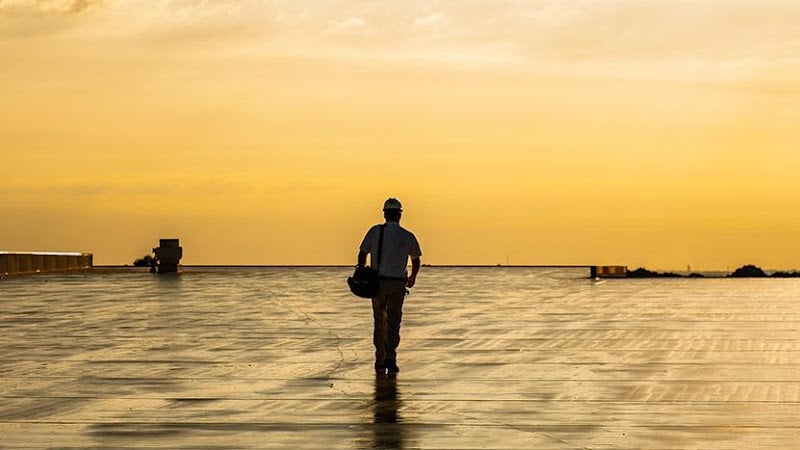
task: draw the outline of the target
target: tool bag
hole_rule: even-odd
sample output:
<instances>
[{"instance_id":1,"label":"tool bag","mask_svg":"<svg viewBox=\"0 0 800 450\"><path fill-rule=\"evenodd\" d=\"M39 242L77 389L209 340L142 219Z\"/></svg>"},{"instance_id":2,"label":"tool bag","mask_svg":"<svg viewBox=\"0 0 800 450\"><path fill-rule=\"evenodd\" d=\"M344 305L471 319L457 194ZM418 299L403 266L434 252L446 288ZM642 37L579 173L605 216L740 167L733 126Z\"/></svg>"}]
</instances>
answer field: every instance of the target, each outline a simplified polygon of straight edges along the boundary
<instances>
[{"instance_id":1,"label":"tool bag","mask_svg":"<svg viewBox=\"0 0 800 450\"><path fill-rule=\"evenodd\" d=\"M356 266L353 276L347 278L347 282L350 289L353 294L359 297L371 299L377 297L379 286L379 271L382 250L385 225L380 225L379 241L377 255L377 261L375 269L369 266Z\"/></svg>"}]
</instances>

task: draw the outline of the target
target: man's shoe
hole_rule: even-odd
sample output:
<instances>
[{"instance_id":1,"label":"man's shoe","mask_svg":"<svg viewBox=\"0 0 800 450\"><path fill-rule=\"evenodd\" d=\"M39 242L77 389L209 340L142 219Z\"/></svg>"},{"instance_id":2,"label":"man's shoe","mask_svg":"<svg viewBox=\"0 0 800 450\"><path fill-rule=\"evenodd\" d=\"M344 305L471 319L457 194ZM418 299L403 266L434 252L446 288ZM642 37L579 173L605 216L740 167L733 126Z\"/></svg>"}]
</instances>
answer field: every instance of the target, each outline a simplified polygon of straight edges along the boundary
<instances>
[{"instance_id":1,"label":"man's shoe","mask_svg":"<svg viewBox=\"0 0 800 450\"><path fill-rule=\"evenodd\" d=\"M396 363L396 361L392 360L390 361L386 361L385 366L388 373L389 374L395 374L399 372L400 370Z\"/></svg>"},{"instance_id":2,"label":"man's shoe","mask_svg":"<svg viewBox=\"0 0 800 450\"><path fill-rule=\"evenodd\" d=\"M383 365L385 364L375 363L374 367L375 369L375 374L379 376L386 374L386 367Z\"/></svg>"}]
</instances>

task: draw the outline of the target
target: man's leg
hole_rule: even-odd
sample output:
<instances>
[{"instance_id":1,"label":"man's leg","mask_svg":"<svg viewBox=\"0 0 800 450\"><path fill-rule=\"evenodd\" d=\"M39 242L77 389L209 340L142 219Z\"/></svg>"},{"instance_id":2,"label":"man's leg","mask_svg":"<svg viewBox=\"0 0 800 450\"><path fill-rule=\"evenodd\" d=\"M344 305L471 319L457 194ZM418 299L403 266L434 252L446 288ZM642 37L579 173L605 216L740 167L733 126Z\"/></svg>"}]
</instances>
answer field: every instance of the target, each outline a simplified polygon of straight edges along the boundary
<instances>
[{"instance_id":1,"label":"man's leg","mask_svg":"<svg viewBox=\"0 0 800 450\"><path fill-rule=\"evenodd\" d=\"M386 349L387 315L386 305L387 307L386 287L382 282L377 297L373 298L372 302L374 325L373 342L375 349L375 367L376 373L385 371Z\"/></svg>"},{"instance_id":2,"label":"man's leg","mask_svg":"<svg viewBox=\"0 0 800 450\"><path fill-rule=\"evenodd\" d=\"M405 286L404 282L393 281L387 290L386 301L386 312L387 316L386 333L386 350L385 365L390 373L400 372L397 366L397 355L396 351L400 341L400 328L402 317L402 309L406 292Z\"/></svg>"}]
</instances>

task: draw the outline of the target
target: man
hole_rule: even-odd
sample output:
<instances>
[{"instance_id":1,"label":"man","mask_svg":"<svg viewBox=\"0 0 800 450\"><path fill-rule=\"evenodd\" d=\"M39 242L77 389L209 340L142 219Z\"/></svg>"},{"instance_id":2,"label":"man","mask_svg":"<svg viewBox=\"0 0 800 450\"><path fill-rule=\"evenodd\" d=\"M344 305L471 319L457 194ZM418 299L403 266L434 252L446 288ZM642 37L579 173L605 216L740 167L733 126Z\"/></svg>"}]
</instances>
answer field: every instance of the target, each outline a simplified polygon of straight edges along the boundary
<instances>
[{"instance_id":1,"label":"man","mask_svg":"<svg viewBox=\"0 0 800 450\"><path fill-rule=\"evenodd\" d=\"M368 231L361 244L357 263L362 266L366 264L367 253L370 255L371 265L379 272L379 290L377 295L372 301L374 324L373 342L375 347L375 371L377 375L389 374L393 375L399 372L396 350L400 340L399 332L402 315L402 310L406 289L414 286L419 269L421 252L419 244L414 234L403 228L399 224L402 214L402 205L396 198L390 198L385 201L383 210L386 223L382 225L375 225ZM410 256L412 264L411 275L407 274L407 264ZM379 249L381 229L383 229L382 245Z\"/></svg>"}]
</instances>

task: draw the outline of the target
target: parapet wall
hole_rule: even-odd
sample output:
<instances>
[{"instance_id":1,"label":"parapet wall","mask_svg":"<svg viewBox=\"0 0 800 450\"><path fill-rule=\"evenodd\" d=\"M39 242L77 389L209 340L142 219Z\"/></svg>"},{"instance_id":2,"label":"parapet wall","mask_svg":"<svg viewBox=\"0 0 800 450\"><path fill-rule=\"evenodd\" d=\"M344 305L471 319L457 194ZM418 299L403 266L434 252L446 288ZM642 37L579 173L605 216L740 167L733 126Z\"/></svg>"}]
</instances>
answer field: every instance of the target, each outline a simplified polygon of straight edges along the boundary
<instances>
[{"instance_id":1,"label":"parapet wall","mask_svg":"<svg viewBox=\"0 0 800 450\"><path fill-rule=\"evenodd\" d=\"M0 277L6 276L69 271L90 269L93 264L93 255L86 253L54 253L34 252L30 253L4 252L0 252Z\"/></svg>"}]
</instances>

